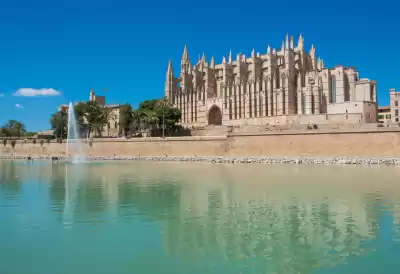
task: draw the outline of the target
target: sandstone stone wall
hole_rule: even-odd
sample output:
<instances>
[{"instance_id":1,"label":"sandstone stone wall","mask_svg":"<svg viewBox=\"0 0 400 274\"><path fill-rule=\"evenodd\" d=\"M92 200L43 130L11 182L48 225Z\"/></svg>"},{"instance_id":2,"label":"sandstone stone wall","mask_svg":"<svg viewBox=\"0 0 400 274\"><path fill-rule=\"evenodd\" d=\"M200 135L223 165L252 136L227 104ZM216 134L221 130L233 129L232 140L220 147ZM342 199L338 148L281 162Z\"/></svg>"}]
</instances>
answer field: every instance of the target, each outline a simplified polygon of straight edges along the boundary
<instances>
[{"instance_id":1,"label":"sandstone stone wall","mask_svg":"<svg viewBox=\"0 0 400 274\"><path fill-rule=\"evenodd\" d=\"M104 140L95 140L90 144L85 144L86 154L94 156L169 156L288 156L377 156L400 157L400 131L377 132L317 133L288 134L272 133L261 135L236 135L228 137L178 137L162 139L156 138L121 140L112 139ZM61 144L53 143L41 145L37 144L18 142L13 149L8 143L5 147L0 143L0 155L30 155L35 156L53 155L62 156L67 154L65 143Z\"/></svg>"}]
</instances>

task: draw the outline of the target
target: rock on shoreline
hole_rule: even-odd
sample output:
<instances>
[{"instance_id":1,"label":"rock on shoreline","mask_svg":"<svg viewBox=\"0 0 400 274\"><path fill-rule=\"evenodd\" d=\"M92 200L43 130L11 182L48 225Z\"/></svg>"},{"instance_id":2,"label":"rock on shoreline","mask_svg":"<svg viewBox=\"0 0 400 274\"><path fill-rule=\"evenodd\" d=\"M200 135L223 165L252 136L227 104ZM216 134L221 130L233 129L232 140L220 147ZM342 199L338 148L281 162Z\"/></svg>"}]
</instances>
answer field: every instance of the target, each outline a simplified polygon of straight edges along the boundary
<instances>
[{"instance_id":1,"label":"rock on shoreline","mask_svg":"<svg viewBox=\"0 0 400 274\"><path fill-rule=\"evenodd\" d=\"M380 164L387 165L400 165L400 158L392 157L270 157L266 156L254 157L236 157L214 156L88 156L87 158L92 161L111 161L115 160L138 161L165 161L188 162L224 163L235 164L325 164L327 165L338 164L363 165L361 164L374 165ZM34 160L52 160L53 157L57 157L59 160L64 161L69 159L69 157L63 156L31 156L30 158ZM27 160L29 156L6 156L0 156L0 160Z\"/></svg>"}]
</instances>

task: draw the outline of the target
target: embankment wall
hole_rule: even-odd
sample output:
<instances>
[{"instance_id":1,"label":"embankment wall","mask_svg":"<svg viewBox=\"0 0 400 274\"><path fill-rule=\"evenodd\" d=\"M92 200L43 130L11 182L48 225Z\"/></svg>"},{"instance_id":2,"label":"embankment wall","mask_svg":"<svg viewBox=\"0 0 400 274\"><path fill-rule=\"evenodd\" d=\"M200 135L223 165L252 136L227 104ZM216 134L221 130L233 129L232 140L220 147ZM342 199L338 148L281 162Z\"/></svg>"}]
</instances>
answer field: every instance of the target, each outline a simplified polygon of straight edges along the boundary
<instances>
[{"instance_id":1,"label":"embankment wall","mask_svg":"<svg viewBox=\"0 0 400 274\"><path fill-rule=\"evenodd\" d=\"M145 138L125 140L107 139L98 139L84 145L86 154L94 156L175 156L230 156L367 156L400 157L400 131L391 131L367 132L353 132L327 133L321 132L299 133L272 133L252 135L235 135L227 137L176 137L163 139L159 138ZM0 143L0 155L33 156L43 156L47 155L62 156L67 155L65 143L61 144L56 143L44 144L18 141L13 149L9 143L5 146Z\"/></svg>"}]
</instances>

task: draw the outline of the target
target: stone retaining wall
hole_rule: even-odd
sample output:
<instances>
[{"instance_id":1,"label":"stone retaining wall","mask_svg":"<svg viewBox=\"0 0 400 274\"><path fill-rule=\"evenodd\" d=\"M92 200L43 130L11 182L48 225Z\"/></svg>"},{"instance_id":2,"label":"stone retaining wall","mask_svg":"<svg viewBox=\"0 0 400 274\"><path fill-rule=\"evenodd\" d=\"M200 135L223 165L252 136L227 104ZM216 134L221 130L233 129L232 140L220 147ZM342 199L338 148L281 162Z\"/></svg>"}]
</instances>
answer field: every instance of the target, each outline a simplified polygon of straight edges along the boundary
<instances>
[{"instance_id":1,"label":"stone retaining wall","mask_svg":"<svg viewBox=\"0 0 400 274\"><path fill-rule=\"evenodd\" d=\"M239 157L205 156L126 156L90 156L86 159L89 161L113 161L117 160L144 161L154 161L193 162L201 162L219 164L315 164L330 165L334 164L351 165L376 165L380 164L387 165L400 165L400 158L376 157L297 157ZM70 160L69 157L63 156L34 156L30 157L24 156L0 156L0 160L56 160L65 161Z\"/></svg>"},{"instance_id":2,"label":"stone retaining wall","mask_svg":"<svg viewBox=\"0 0 400 274\"><path fill-rule=\"evenodd\" d=\"M400 157L400 131L383 131L327 133L323 132L317 133L308 132L299 134L291 133L256 135L235 135L227 137L174 137L163 139L159 138L121 139L99 139L85 144L86 155L97 156L206 156L239 157L243 156L252 157L264 156L269 157L296 157L301 156L324 157L344 156L367 157ZM20 156L52 156L67 156L66 144L50 143L39 144L25 143L19 140L13 149L8 143L5 147L0 143L0 155L7 156L15 155Z\"/></svg>"}]
</instances>

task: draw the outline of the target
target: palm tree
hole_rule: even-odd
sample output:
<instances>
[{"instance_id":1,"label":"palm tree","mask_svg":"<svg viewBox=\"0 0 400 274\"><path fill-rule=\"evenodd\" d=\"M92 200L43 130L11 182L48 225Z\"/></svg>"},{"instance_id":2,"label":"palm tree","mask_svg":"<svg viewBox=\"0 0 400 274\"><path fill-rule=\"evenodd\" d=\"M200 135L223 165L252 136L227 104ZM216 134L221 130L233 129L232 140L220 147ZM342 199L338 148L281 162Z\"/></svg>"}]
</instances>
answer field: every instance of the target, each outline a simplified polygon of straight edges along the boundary
<instances>
[{"instance_id":1,"label":"palm tree","mask_svg":"<svg viewBox=\"0 0 400 274\"><path fill-rule=\"evenodd\" d=\"M157 113L154 111L148 110L144 110L146 111L143 111L139 114L140 120L144 125L149 127L150 134L154 125L158 123L159 121L159 119Z\"/></svg>"},{"instance_id":2,"label":"palm tree","mask_svg":"<svg viewBox=\"0 0 400 274\"><path fill-rule=\"evenodd\" d=\"M162 99L157 101L156 106L155 104L156 109L158 109L162 111L162 138L165 138L165 113L167 109L171 107L171 103L167 97L165 97Z\"/></svg>"}]
</instances>

